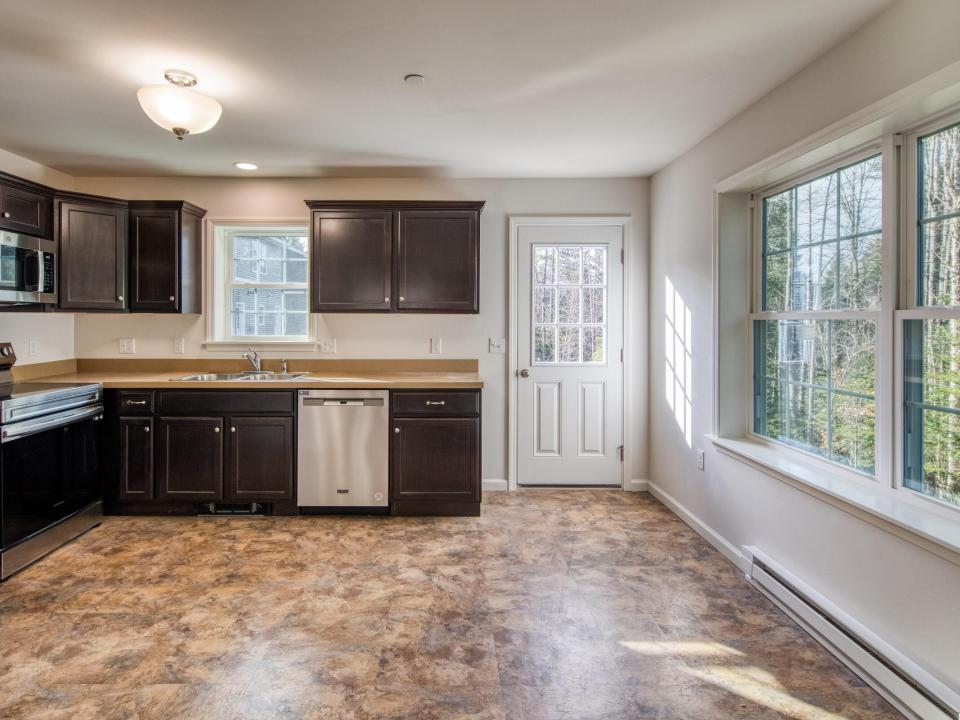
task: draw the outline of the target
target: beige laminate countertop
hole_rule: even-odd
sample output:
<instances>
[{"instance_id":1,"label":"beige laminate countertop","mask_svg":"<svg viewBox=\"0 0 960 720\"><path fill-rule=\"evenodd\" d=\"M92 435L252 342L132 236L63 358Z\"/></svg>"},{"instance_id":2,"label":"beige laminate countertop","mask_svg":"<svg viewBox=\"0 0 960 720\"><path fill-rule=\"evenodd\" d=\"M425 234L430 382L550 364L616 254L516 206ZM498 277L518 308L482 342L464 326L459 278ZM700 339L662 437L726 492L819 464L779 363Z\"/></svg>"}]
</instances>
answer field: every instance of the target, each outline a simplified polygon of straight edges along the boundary
<instances>
[{"instance_id":1,"label":"beige laminate countertop","mask_svg":"<svg viewBox=\"0 0 960 720\"><path fill-rule=\"evenodd\" d=\"M105 389L226 389L237 390L319 388L358 389L482 389L483 382L478 373L462 372L434 372L424 371L402 372L341 372L311 372L302 378L294 380L179 381L175 378L205 372L199 369L192 371L181 370L166 372L89 371L38 377L33 381L56 383L101 383Z\"/></svg>"}]
</instances>

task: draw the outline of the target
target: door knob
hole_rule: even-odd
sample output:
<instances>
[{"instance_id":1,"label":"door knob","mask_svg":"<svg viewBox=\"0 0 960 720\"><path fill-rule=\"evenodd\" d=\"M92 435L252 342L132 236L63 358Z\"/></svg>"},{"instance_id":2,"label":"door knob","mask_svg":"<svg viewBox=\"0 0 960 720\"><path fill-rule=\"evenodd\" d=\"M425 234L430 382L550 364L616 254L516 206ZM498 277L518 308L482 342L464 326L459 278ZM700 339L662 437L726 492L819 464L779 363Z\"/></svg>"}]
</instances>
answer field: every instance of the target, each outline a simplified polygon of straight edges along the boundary
<instances>
[{"instance_id":1,"label":"door knob","mask_svg":"<svg viewBox=\"0 0 960 720\"><path fill-rule=\"evenodd\" d=\"M530 374L529 370L527 369L523 369L519 371L519 376L522 378L528 378Z\"/></svg>"}]
</instances>

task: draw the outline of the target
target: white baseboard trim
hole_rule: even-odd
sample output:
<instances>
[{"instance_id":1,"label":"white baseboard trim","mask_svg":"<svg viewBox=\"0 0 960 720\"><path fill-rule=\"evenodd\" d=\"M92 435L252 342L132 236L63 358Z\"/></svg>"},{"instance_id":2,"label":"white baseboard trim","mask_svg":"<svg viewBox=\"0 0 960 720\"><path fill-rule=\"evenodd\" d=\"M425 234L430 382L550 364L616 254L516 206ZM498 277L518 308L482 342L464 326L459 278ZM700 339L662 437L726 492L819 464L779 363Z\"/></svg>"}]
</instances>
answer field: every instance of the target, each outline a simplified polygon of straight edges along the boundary
<instances>
[{"instance_id":1,"label":"white baseboard trim","mask_svg":"<svg viewBox=\"0 0 960 720\"><path fill-rule=\"evenodd\" d=\"M508 482L506 479L490 478L486 478L482 480L482 491L508 491Z\"/></svg>"},{"instance_id":2,"label":"white baseboard trim","mask_svg":"<svg viewBox=\"0 0 960 720\"><path fill-rule=\"evenodd\" d=\"M645 479L634 479L627 480L623 489L626 491L635 492L646 492L649 488L649 482Z\"/></svg>"},{"instance_id":3,"label":"white baseboard trim","mask_svg":"<svg viewBox=\"0 0 960 720\"><path fill-rule=\"evenodd\" d=\"M735 546L728 541L689 509L661 488L654 481L647 481L648 491L715 548L746 575L750 573L751 560Z\"/></svg>"}]
</instances>

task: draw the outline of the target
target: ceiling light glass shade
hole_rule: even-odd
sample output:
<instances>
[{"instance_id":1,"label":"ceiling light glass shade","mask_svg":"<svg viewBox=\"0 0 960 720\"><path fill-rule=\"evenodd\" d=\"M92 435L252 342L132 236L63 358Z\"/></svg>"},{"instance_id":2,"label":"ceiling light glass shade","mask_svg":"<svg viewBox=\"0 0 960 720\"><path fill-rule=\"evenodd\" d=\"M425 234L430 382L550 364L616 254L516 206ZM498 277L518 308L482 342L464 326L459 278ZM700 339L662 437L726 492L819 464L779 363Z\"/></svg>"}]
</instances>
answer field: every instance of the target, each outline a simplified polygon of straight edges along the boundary
<instances>
[{"instance_id":1,"label":"ceiling light glass shade","mask_svg":"<svg viewBox=\"0 0 960 720\"><path fill-rule=\"evenodd\" d=\"M222 106L215 100L187 87L181 87L172 84L144 86L137 91L138 100L145 114L160 127L172 132L180 138L187 134L198 134L210 130L218 121L222 112Z\"/></svg>"}]
</instances>

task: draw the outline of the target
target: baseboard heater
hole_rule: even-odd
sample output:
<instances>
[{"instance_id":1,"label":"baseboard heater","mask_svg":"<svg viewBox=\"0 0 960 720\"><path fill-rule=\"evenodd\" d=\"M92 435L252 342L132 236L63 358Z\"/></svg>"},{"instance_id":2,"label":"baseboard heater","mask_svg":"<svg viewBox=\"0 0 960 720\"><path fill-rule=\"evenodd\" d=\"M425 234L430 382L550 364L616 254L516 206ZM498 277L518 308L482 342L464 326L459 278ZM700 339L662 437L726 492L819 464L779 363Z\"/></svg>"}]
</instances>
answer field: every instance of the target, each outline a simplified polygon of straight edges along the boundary
<instances>
[{"instance_id":1,"label":"baseboard heater","mask_svg":"<svg viewBox=\"0 0 960 720\"><path fill-rule=\"evenodd\" d=\"M924 720L960 720L960 696L955 692L856 621L755 547L745 547L752 558L748 579L822 644L908 718Z\"/></svg>"}]
</instances>

